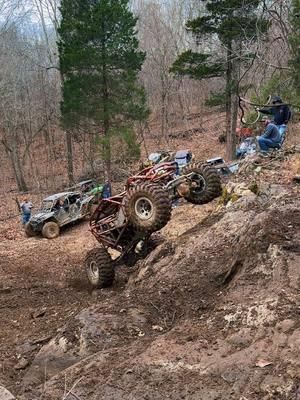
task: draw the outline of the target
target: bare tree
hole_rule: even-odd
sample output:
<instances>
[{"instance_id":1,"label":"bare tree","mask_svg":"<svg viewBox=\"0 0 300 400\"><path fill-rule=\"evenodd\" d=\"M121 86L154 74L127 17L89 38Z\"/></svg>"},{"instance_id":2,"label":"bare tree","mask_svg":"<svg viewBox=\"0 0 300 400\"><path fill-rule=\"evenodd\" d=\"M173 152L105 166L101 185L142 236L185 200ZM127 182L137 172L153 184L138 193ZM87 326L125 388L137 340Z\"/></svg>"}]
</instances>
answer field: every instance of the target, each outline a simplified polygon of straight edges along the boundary
<instances>
[{"instance_id":1,"label":"bare tree","mask_svg":"<svg viewBox=\"0 0 300 400\"><path fill-rule=\"evenodd\" d=\"M57 82L60 82L59 89L64 79L59 70L58 52L57 47L59 21L60 19L59 10L60 0L32 0L32 10L37 16L40 22L47 50L48 58L48 66L45 66L47 70L53 69L58 71ZM66 148L67 164L67 170L69 182L71 185L74 181L73 154L72 132L67 131L64 132ZM57 113L60 111L58 106ZM60 97L60 92L58 96Z\"/></svg>"},{"instance_id":2,"label":"bare tree","mask_svg":"<svg viewBox=\"0 0 300 400\"><path fill-rule=\"evenodd\" d=\"M188 45L192 45L192 41L185 28L185 22L189 17L193 16L198 7L196 0L189 2L182 0L178 0L162 2L156 1L137 0L132 4L139 17L139 22L138 29L141 48L147 53L147 57L143 67L141 78L146 89L152 114L150 121L159 121L160 137L168 144L168 132L170 128L178 119L187 122L187 116L193 108L200 110L204 99L204 91L205 83L196 83L186 78L177 78L170 72L170 68L180 52Z\"/></svg>"},{"instance_id":3,"label":"bare tree","mask_svg":"<svg viewBox=\"0 0 300 400\"><path fill-rule=\"evenodd\" d=\"M42 138L44 138L46 147L51 148L50 137L51 125L55 122L57 94L53 88L53 80L46 70L37 66L32 59L39 57L39 63L43 63L46 56L46 48L37 42L27 41L26 37L22 37L16 27L12 26L0 37L0 50L1 71L0 87L1 93L0 104L1 142L11 163L19 190L27 190L26 177L26 166L28 171L27 175L36 181L38 176L37 171L37 164L34 158L36 153L31 151L34 144L38 143L42 146Z\"/></svg>"}]
</instances>

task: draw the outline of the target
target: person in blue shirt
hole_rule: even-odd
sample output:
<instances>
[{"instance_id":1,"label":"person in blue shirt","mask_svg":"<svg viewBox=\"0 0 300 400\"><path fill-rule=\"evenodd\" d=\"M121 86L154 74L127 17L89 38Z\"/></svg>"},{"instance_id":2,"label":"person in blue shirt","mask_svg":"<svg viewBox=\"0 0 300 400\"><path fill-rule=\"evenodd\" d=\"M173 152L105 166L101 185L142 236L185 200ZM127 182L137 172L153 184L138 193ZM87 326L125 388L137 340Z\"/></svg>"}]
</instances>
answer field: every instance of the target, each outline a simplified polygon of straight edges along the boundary
<instances>
[{"instance_id":1,"label":"person in blue shirt","mask_svg":"<svg viewBox=\"0 0 300 400\"><path fill-rule=\"evenodd\" d=\"M269 117L263 117L262 122L265 128L262 135L258 137L258 142L261 152L268 152L270 148L279 148L281 145L281 136L278 127L267 118Z\"/></svg>"},{"instance_id":2,"label":"person in blue shirt","mask_svg":"<svg viewBox=\"0 0 300 400\"><path fill-rule=\"evenodd\" d=\"M105 180L105 182L103 186L102 197L103 199L111 197L111 186L109 181L107 180Z\"/></svg>"},{"instance_id":3,"label":"person in blue shirt","mask_svg":"<svg viewBox=\"0 0 300 400\"><path fill-rule=\"evenodd\" d=\"M283 103L282 99L278 96L274 96L272 102L273 106L268 108L258 109L261 113L269 115L273 115L274 124L278 126L285 125L289 122L291 116L291 112L289 106Z\"/></svg>"}]
</instances>

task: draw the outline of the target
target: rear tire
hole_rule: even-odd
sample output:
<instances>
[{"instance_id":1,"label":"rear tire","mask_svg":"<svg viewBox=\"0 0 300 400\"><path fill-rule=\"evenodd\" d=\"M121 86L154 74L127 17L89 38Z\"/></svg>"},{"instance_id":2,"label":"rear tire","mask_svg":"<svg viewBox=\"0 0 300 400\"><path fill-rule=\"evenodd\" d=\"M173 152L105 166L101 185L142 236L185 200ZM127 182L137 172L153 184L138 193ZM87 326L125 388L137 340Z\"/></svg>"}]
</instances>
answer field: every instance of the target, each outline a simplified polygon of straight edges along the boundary
<instances>
[{"instance_id":1,"label":"rear tire","mask_svg":"<svg viewBox=\"0 0 300 400\"><path fill-rule=\"evenodd\" d=\"M198 186L194 188L191 188L189 193L185 197L186 200L191 203L200 205L201 204L205 204L220 196L222 191L221 182L220 178L217 171L209 166L204 164L197 164L193 163L188 166L183 170L183 174L186 175L194 172L194 176L192 176L192 182L195 182Z\"/></svg>"},{"instance_id":2,"label":"rear tire","mask_svg":"<svg viewBox=\"0 0 300 400\"><path fill-rule=\"evenodd\" d=\"M58 224L56 222L52 221L50 221L45 224L42 229L42 233L43 237L49 239L53 239L59 236L60 229Z\"/></svg>"},{"instance_id":3,"label":"rear tire","mask_svg":"<svg viewBox=\"0 0 300 400\"><path fill-rule=\"evenodd\" d=\"M157 184L141 184L130 189L125 198L125 214L132 226L139 231L150 233L160 230L167 224L171 217L172 208L170 199L167 191Z\"/></svg>"},{"instance_id":4,"label":"rear tire","mask_svg":"<svg viewBox=\"0 0 300 400\"><path fill-rule=\"evenodd\" d=\"M32 237L37 236L37 232L33 230L32 226L29 221L29 223L26 224L24 228L26 236L28 237Z\"/></svg>"},{"instance_id":5,"label":"rear tire","mask_svg":"<svg viewBox=\"0 0 300 400\"><path fill-rule=\"evenodd\" d=\"M87 274L88 280L92 287L97 288L102 288L106 287L111 286L114 280L115 274L112 262L111 256L105 248L101 247L99 248L95 248L88 252L85 261L85 266Z\"/></svg>"}]
</instances>

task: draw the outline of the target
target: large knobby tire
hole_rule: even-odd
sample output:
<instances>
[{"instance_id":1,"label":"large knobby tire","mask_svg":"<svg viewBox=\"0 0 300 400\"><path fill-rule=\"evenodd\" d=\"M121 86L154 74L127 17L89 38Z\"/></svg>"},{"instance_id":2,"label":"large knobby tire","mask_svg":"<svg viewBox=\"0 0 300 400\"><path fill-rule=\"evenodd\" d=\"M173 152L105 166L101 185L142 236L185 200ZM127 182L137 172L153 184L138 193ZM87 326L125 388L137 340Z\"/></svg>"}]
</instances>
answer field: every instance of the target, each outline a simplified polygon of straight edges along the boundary
<instances>
[{"instance_id":1,"label":"large knobby tire","mask_svg":"<svg viewBox=\"0 0 300 400\"><path fill-rule=\"evenodd\" d=\"M220 196L222 191L221 182L220 178L216 169L204 164L199 164L193 163L184 168L183 173L185 175L192 173L194 174L191 178L192 182L195 186L191 186L189 193L185 197L186 200L191 203L200 205L201 204L205 204Z\"/></svg>"},{"instance_id":2,"label":"large knobby tire","mask_svg":"<svg viewBox=\"0 0 300 400\"><path fill-rule=\"evenodd\" d=\"M126 216L133 227L139 231L150 233L160 230L167 224L171 217L172 208L170 199L167 191L157 184L142 184L130 189L125 198L125 210Z\"/></svg>"},{"instance_id":3,"label":"large knobby tire","mask_svg":"<svg viewBox=\"0 0 300 400\"><path fill-rule=\"evenodd\" d=\"M26 224L24 228L26 236L29 237L33 237L37 235L37 232L33 230L32 226L29 221L29 223Z\"/></svg>"},{"instance_id":4,"label":"large knobby tire","mask_svg":"<svg viewBox=\"0 0 300 400\"><path fill-rule=\"evenodd\" d=\"M42 233L43 237L49 239L53 239L59 236L59 232L60 232L59 226L56 222L52 221L46 223L45 224L42 229Z\"/></svg>"},{"instance_id":5,"label":"large knobby tire","mask_svg":"<svg viewBox=\"0 0 300 400\"><path fill-rule=\"evenodd\" d=\"M87 274L88 280L92 287L97 288L102 288L106 287L111 286L114 280L115 274L111 257L107 250L102 247L90 250L87 254L85 261L85 266Z\"/></svg>"}]
</instances>

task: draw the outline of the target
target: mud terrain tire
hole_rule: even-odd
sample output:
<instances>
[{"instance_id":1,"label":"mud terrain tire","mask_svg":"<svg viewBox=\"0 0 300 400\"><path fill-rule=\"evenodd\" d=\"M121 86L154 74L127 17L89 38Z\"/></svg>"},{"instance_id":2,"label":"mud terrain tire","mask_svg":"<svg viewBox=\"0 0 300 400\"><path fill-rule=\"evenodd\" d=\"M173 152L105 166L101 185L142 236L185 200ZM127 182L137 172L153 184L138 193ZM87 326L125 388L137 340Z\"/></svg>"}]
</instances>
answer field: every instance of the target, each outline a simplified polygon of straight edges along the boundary
<instances>
[{"instance_id":1,"label":"mud terrain tire","mask_svg":"<svg viewBox=\"0 0 300 400\"><path fill-rule=\"evenodd\" d=\"M27 237L32 237L37 236L37 232L33 230L32 225L29 223L27 223L24 228L25 233Z\"/></svg>"},{"instance_id":2,"label":"mud terrain tire","mask_svg":"<svg viewBox=\"0 0 300 400\"><path fill-rule=\"evenodd\" d=\"M199 205L208 203L217 197L219 197L222 191L221 182L220 178L216 169L204 164L198 164L194 163L189 165L183 169L183 174L186 175L191 173L195 173L195 182L197 182L197 175L200 176L202 187L193 189L190 190L189 194L184 197L188 202Z\"/></svg>"},{"instance_id":3,"label":"mud terrain tire","mask_svg":"<svg viewBox=\"0 0 300 400\"><path fill-rule=\"evenodd\" d=\"M49 239L53 239L59 236L59 232L60 232L59 226L56 222L52 221L46 223L45 224L42 229L42 236L45 238Z\"/></svg>"},{"instance_id":4,"label":"mud terrain tire","mask_svg":"<svg viewBox=\"0 0 300 400\"><path fill-rule=\"evenodd\" d=\"M167 191L157 184L142 184L130 189L125 198L125 214L132 226L139 231L150 233L160 230L167 224L171 217L172 208L170 199Z\"/></svg>"},{"instance_id":5,"label":"mud terrain tire","mask_svg":"<svg viewBox=\"0 0 300 400\"><path fill-rule=\"evenodd\" d=\"M106 287L111 286L114 280L115 274L112 262L111 256L105 248L101 247L90 250L87 254L85 261L85 265L88 279L91 286L95 288L102 288Z\"/></svg>"}]
</instances>

